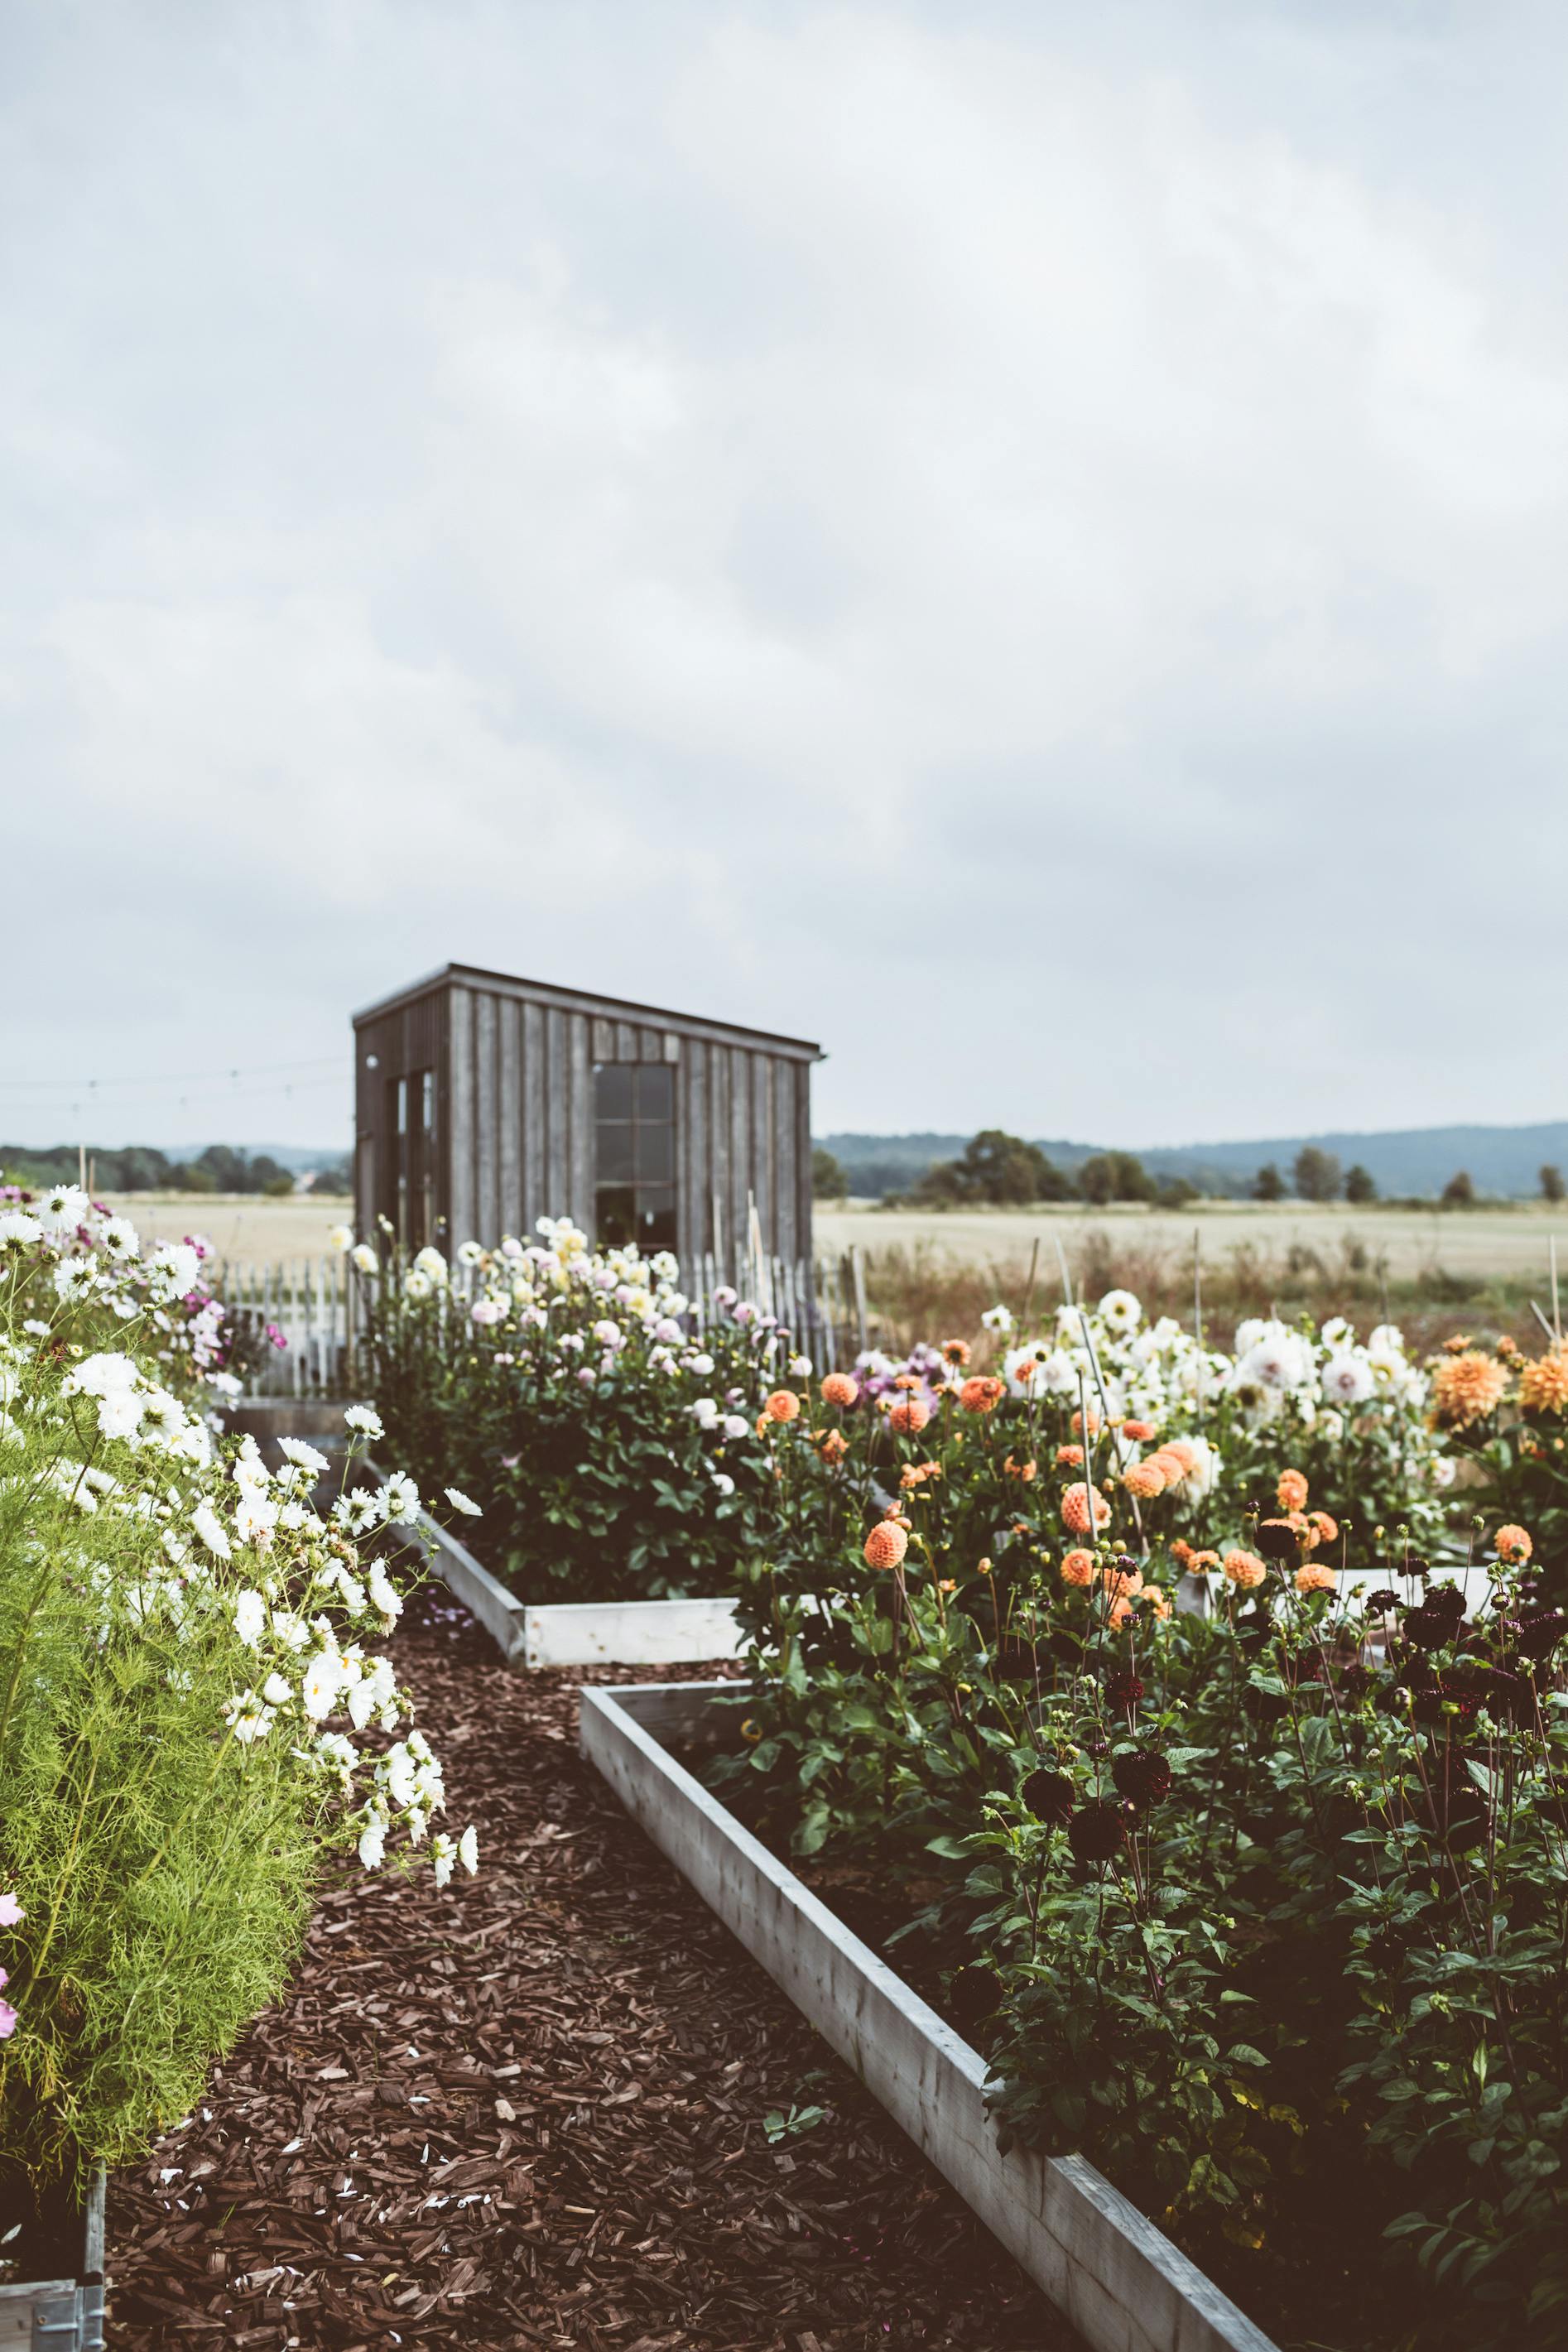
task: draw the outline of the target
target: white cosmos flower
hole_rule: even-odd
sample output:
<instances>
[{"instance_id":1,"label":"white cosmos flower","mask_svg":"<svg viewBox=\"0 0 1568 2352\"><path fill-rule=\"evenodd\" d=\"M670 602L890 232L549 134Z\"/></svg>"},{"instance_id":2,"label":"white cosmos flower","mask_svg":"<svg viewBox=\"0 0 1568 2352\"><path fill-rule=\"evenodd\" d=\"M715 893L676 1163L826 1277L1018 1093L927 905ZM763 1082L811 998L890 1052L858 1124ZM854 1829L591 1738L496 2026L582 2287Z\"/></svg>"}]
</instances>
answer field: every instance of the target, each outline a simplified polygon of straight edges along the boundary
<instances>
[{"instance_id":1,"label":"white cosmos flower","mask_svg":"<svg viewBox=\"0 0 1568 2352\"><path fill-rule=\"evenodd\" d=\"M264 1684L262 1696L274 1708L289 1704L292 1697L291 1686L281 1675L275 1671L268 1675Z\"/></svg>"},{"instance_id":2,"label":"white cosmos flower","mask_svg":"<svg viewBox=\"0 0 1568 2352\"><path fill-rule=\"evenodd\" d=\"M365 1581L371 1603L385 1622L393 1624L401 1616L404 1605L402 1597L391 1581L381 1560L373 1559Z\"/></svg>"},{"instance_id":3,"label":"white cosmos flower","mask_svg":"<svg viewBox=\"0 0 1568 2352\"><path fill-rule=\"evenodd\" d=\"M426 1245L416 1254L413 1262L413 1269L425 1276L431 1285L443 1286L447 1278L447 1264L441 1253L433 1246Z\"/></svg>"},{"instance_id":4,"label":"white cosmos flower","mask_svg":"<svg viewBox=\"0 0 1568 2352\"><path fill-rule=\"evenodd\" d=\"M1353 1328L1344 1317L1332 1317L1321 1326L1320 1338L1322 1345L1331 1352L1336 1351L1354 1339Z\"/></svg>"},{"instance_id":5,"label":"white cosmos flower","mask_svg":"<svg viewBox=\"0 0 1568 2352\"><path fill-rule=\"evenodd\" d=\"M245 1589L237 1596L234 1612L235 1630L239 1639L252 1647L257 1644L267 1626L268 1615L266 1604L261 1594L251 1589Z\"/></svg>"},{"instance_id":6,"label":"white cosmos flower","mask_svg":"<svg viewBox=\"0 0 1568 2352\"><path fill-rule=\"evenodd\" d=\"M994 1333L1005 1334L1013 1329L1015 1320L1012 1310L1005 1304L998 1303L984 1312L981 1319L984 1327Z\"/></svg>"},{"instance_id":7,"label":"white cosmos flower","mask_svg":"<svg viewBox=\"0 0 1568 2352\"><path fill-rule=\"evenodd\" d=\"M452 1486L447 1486L444 1490L447 1498L455 1510L465 1516L482 1516L481 1508L463 1493Z\"/></svg>"},{"instance_id":8,"label":"white cosmos flower","mask_svg":"<svg viewBox=\"0 0 1568 2352\"><path fill-rule=\"evenodd\" d=\"M476 1829L471 1823L463 1832L458 1843L458 1858L465 1871L470 1875L477 1874L479 1853Z\"/></svg>"},{"instance_id":9,"label":"white cosmos flower","mask_svg":"<svg viewBox=\"0 0 1568 2352\"><path fill-rule=\"evenodd\" d=\"M420 1499L417 1486L411 1476L402 1471L393 1474L387 1480L384 1492L385 1513L389 1524L406 1524L413 1520L420 1509Z\"/></svg>"},{"instance_id":10,"label":"white cosmos flower","mask_svg":"<svg viewBox=\"0 0 1568 2352\"><path fill-rule=\"evenodd\" d=\"M344 1679L342 1661L334 1651L321 1650L310 1658L305 1670L300 1696L306 1713L314 1720L321 1720L331 1713Z\"/></svg>"},{"instance_id":11,"label":"white cosmos flower","mask_svg":"<svg viewBox=\"0 0 1568 2352\"><path fill-rule=\"evenodd\" d=\"M431 1838L431 1855L435 1883L437 1889L444 1887L451 1879L458 1850L456 1843L445 1832L437 1832Z\"/></svg>"},{"instance_id":12,"label":"white cosmos flower","mask_svg":"<svg viewBox=\"0 0 1568 2352\"><path fill-rule=\"evenodd\" d=\"M51 1233L58 1233L80 1225L90 1213L91 1204L88 1194L78 1187L68 1183L56 1186L43 1195L37 1204L35 1213L39 1223Z\"/></svg>"},{"instance_id":13,"label":"white cosmos flower","mask_svg":"<svg viewBox=\"0 0 1568 2352\"><path fill-rule=\"evenodd\" d=\"M483 1245L472 1239L463 1242L458 1247L456 1255L458 1262L467 1266L477 1265L482 1262L486 1255Z\"/></svg>"},{"instance_id":14,"label":"white cosmos flower","mask_svg":"<svg viewBox=\"0 0 1568 2352\"><path fill-rule=\"evenodd\" d=\"M275 1719L275 1712L251 1689L227 1702L223 1710L224 1719L237 1741L247 1745L265 1737Z\"/></svg>"},{"instance_id":15,"label":"white cosmos flower","mask_svg":"<svg viewBox=\"0 0 1568 2352\"><path fill-rule=\"evenodd\" d=\"M288 1611L274 1610L270 1620L274 1636L286 1650L296 1654L306 1647L310 1637L310 1628L303 1619Z\"/></svg>"},{"instance_id":16,"label":"white cosmos flower","mask_svg":"<svg viewBox=\"0 0 1568 2352\"><path fill-rule=\"evenodd\" d=\"M1114 1336L1125 1336L1134 1331L1142 1318L1142 1304L1134 1295L1124 1289L1111 1289L1100 1299L1098 1311L1101 1320Z\"/></svg>"},{"instance_id":17,"label":"white cosmos flower","mask_svg":"<svg viewBox=\"0 0 1568 2352\"><path fill-rule=\"evenodd\" d=\"M356 1269L367 1276L378 1272L379 1263L375 1250L369 1244L360 1244L351 1251L351 1262Z\"/></svg>"},{"instance_id":18,"label":"white cosmos flower","mask_svg":"<svg viewBox=\"0 0 1568 2352\"><path fill-rule=\"evenodd\" d=\"M404 1288L405 1296L410 1299L422 1300L431 1296L433 1287L430 1278L416 1266L409 1270L405 1278Z\"/></svg>"},{"instance_id":19,"label":"white cosmos flower","mask_svg":"<svg viewBox=\"0 0 1568 2352\"><path fill-rule=\"evenodd\" d=\"M42 1239L43 1228L37 1218L23 1211L8 1210L0 1213L0 1248L26 1246Z\"/></svg>"},{"instance_id":20,"label":"white cosmos flower","mask_svg":"<svg viewBox=\"0 0 1568 2352\"><path fill-rule=\"evenodd\" d=\"M378 1440L384 1434L384 1426L378 1413L370 1405L355 1404L344 1409L343 1419L346 1426L351 1430L363 1434L373 1440Z\"/></svg>"},{"instance_id":21,"label":"white cosmos flower","mask_svg":"<svg viewBox=\"0 0 1568 2352\"><path fill-rule=\"evenodd\" d=\"M353 1244L353 1232L351 1227L339 1223L330 1229L326 1237L327 1247L336 1254L346 1254Z\"/></svg>"},{"instance_id":22,"label":"white cosmos flower","mask_svg":"<svg viewBox=\"0 0 1568 2352\"><path fill-rule=\"evenodd\" d=\"M155 1250L148 1261L153 1297L169 1299L184 1297L199 1281L201 1260L194 1246L183 1243L163 1244Z\"/></svg>"},{"instance_id":23,"label":"white cosmos flower","mask_svg":"<svg viewBox=\"0 0 1568 2352\"><path fill-rule=\"evenodd\" d=\"M329 1458L300 1438L284 1435L279 1442L281 1451L289 1461L300 1467L319 1473L324 1472L330 1468Z\"/></svg>"},{"instance_id":24,"label":"white cosmos flower","mask_svg":"<svg viewBox=\"0 0 1568 2352\"><path fill-rule=\"evenodd\" d=\"M121 1352L105 1351L88 1356L62 1382L62 1393L70 1394L80 1392L100 1398L132 1389L140 1378L139 1368L131 1357Z\"/></svg>"},{"instance_id":25,"label":"white cosmos flower","mask_svg":"<svg viewBox=\"0 0 1568 2352\"><path fill-rule=\"evenodd\" d=\"M356 1536L366 1532L382 1523L386 1514L385 1496L381 1491L358 1487L338 1496L331 1506L331 1520L350 1535Z\"/></svg>"},{"instance_id":26,"label":"white cosmos flower","mask_svg":"<svg viewBox=\"0 0 1568 2352\"><path fill-rule=\"evenodd\" d=\"M366 1870L379 1868L384 1859L387 1835L387 1823L384 1818L373 1814L363 1830L358 1843L358 1858Z\"/></svg>"},{"instance_id":27,"label":"white cosmos flower","mask_svg":"<svg viewBox=\"0 0 1568 2352\"><path fill-rule=\"evenodd\" d=\"M98 1234L99 1245L107 1256L116 1261L124 1262L134 1260L139 1254L139 1238L136 1228L129 1220L121 1216L111 1216L104 1222Z\"/></svg>"},{"instance_id":28,"label":"white cosmos flower","mask_svg":"<svg viewBox=\"0 0 1568 2352\"><path fill-rule=\"evenodd\" d=\"M126 1390L104 1395L98 1404L98 1421L100 1433L106 1437L132 1439L138 1433L142 1416L142 1401L133 1393Z\"/></svg>"},{"instance_id":29,"label":"white cosmos flower","mask_svg":"<svg viewBox=\"0 0 1568 2352\"><path fill-rule=\"evenodd\" d=\"M232 1557L231 1547L227 1537L210 1503L203 1500L192 1513L192 1525L196 1534L207 1549L219 1559L226 1560Z\"/></svg>"},{"instance_id":30,"label":"white cosmos flower","mask_svg":"<svg viewBox=\"0 0 1568 2352\"><path fill-rule=\"evenodd\" d=\"M1385 1323L1375 1327L1370 1335L1367 1345L1368 1352L1384 1356L1405 1356L1405 1344L1403 1333L1399 1327ZM1323 1335L1327 1339L1327 1326Z\"/></svg>"}]
</instances>

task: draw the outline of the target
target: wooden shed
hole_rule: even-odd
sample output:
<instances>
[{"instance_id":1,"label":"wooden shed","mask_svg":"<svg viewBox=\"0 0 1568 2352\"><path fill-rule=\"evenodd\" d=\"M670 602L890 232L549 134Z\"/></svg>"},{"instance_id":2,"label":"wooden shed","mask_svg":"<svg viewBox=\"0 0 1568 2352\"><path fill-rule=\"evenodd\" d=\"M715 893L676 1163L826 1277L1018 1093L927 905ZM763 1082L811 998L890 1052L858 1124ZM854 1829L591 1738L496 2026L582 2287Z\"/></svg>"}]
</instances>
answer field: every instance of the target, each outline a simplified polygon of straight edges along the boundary
<instances>
[{"instance_id":1,"label":"wooden shed","mask_svg":"<svg viewBox=\"0 0 1568 2352\"><path fill-rule=\"evenodd\" d=\"M526 1235L541 1214L569 1215L598 1243L673 1248L687 1265L710 1251L720 1271L733 1272L747 1244L753 1207L764 1252L794 1267L811 1257L810 1069L821 1052L816 1044L452 963L355 1014L356 1213L362 1232L383 1215L410 1248L432 1240L448 1253L468 1238L492 1244L505 1232Z\"/></svg>"}]
</instances>

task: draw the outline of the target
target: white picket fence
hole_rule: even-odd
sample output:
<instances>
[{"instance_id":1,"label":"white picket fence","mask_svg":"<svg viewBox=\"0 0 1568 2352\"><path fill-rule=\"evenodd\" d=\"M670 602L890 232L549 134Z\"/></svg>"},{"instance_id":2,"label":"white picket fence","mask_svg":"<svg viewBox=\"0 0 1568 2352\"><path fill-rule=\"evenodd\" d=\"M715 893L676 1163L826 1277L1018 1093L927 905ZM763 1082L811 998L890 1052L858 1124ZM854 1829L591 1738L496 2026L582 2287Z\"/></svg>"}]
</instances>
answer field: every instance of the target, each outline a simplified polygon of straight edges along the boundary
<instances>
[{"instance_id":1,"label":"white picket fence","mask_svg":"<svg viewBox=\"0 0 1568 2352\"><path fill-rule=\"evenodd\" d=\"M246 1383L250 1395L300 1398L348 1396L355 1386L354 1349L363 1313L363 1284L381 1278L358 1276L343 1255L225 1267L217 1277L217 1291L231 1310L243 1313L259 1331L270 1326L282 1344L264 1340L262 1362ZM835 1264L794 1264L749 1247L728 1274L710 1251L681 1271L694 1298L689 1319L695 1336L723 1317L712 1296L725 1282L779 1322L821 1370L838 1361L838 1351L869 1345L864 1269L858 1248ZM450 1271L450 1295L466 1305L482 1279L476 1269L455 1265Z\"/></svg>"}]
</instances>

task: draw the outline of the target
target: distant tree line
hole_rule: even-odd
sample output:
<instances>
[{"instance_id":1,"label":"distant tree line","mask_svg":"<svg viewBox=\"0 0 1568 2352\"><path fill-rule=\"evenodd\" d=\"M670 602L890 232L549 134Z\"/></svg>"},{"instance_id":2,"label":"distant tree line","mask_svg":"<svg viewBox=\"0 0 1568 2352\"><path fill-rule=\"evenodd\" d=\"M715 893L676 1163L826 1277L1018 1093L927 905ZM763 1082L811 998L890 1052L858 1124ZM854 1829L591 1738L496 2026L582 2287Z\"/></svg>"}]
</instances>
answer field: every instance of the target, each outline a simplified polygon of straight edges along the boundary
<instances>
[{"instance_id":1,"label":"distant tree line","mask_svg":"<svg viewBox=\"0 0 1568 2352\"><path fill-rule=\"evenodd\" d=\"M233 1147L215 1143L192 1160L175 1160L155 1147L88 1148L97 1192L115 1194L156 1191L243 1193L281 1197L294 1192L294 1176L268 1153L249 1154ZM14 1181L40 1188L77 1180L80 1163L79 1147L63 1145L47 1149L0 1145L0 1164ZM351 1190L346 1162L317 1171L311 1189L317 1192L343 1193Z\"/></svg>"},{"instance_id":2,"label":"distant tree line","mask_svg":"<svg viewBox=\"0 0 1568 2352\"><path fill-rule=\"evenodd\" d=\"M1071 1173L1056 1165L1039 1146L997 1129L976 1133L958 1158L934 1163L907 1191L888 1192L888 1205L942 1208L1081 1202L1099 1207L1113 1202L1140 1202L1162 1207L1180 1207L1199 1196L1198 1188L1182 1175L1153 1175L1132 1152L1110 1150L1093 1154ZM1253 1200L1267 1202L1292 1197L1321 1204L1342 1199L1353 1206L1376 1202L1379 1189L1370 1171L1358 1162L1343 1170L1337 1155L1312 1145L1298 1151L1288 1175L1271 1161L1258 1168L1250 1188ZM813 1190L816 1199L845 1199L851 1190L851 1179L833 1151L817 1145L813 1153ZM1472 1177L1463 1169L1451 1177L1439 1196L1442 1207L1473 1206L1478 1197ZM1564 1179L1559 1167L1545 1164L1539 1172L1541 1196L1552 1202L1564 1199Z\"/></svg>"},{"instance_id":3,"label":"distant tree line","mask_svg":"<svg viewBox=\"0 0 1568 2352\"><path fill-rule=\"evenodd\" d=\"M1071 1175L1055 1164L1039 1146L999 1129L985 1129L973 1137L959 1158L933 1164L900 1199L903 1205L946 1208L977 1205L1026 1205L1044 1202L1085 1202L1099 1207L1113 1202L1139 1202L1176 1208L1198 1196L1196 1187L1181 1176L1154 1177L1131 1152L1112 1150L1093 1154Z\"/></svg>"}]
</instances>

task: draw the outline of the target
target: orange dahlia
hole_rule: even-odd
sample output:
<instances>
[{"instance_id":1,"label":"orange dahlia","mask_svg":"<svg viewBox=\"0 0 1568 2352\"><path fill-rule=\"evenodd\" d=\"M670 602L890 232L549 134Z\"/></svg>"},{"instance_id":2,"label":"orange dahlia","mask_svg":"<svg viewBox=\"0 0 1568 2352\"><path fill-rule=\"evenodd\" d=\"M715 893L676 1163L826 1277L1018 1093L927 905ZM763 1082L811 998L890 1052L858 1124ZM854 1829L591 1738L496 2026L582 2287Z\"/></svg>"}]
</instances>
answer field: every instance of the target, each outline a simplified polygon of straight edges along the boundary
<instances>
[{"instance_id":1,"label":"orange dahlia","mask_svg":"<svg viewBox=\"0 0 1568 2352\"><path fill-rule=\"evenodd\" d=\"M1010 1454L1005 1460L1004 1468L1005 1475L1025 1483L1032 1482L1036 1478L1037 1465L1032 1458L1020 1463Z\"/></svg>"},{"instance_id":2,"label":"orange dahlia","mask_svg":"<svg viewBox=\"0 0 1568 2352\"><path fill-rule=\"evenodd\" d=\"M859 1391L858 1383L849 1374L836 1371L826 1375L821 1383L820 1391L823 1401L830 1406L842 1409L852 1407L858 1400Z\"/></svg>"},{"instance_id":3,"label":"orange dahlia","mask_svg":"<svg viewBox=\"0 0 1568 2352\"><path fill-rule=\"evenodd\" d=\"M1005 1382L994 1375L974 1375L964 1381L960 1390L959 1400L963 1410L971 1413L986 1414L994 1410L1005 1393Z\"/></svg>"},{"instance_id":4,"label":"orange dahlia","mask_svg":"<svg viewBox=\"0 0 1568 2352\"><path fill-rule=\"evenodd\" d=\"M1100 1414L1090 1407L1088 1417L1088 1434L1091 1437L1098 1435L1100 1426ZM1084 1420L1081 1411L1075 1411L1071 1417L1069 1425L1073 1432L1080 1435L1084 1434Z\"/></svg>"},{"instance_id":5,"label":"orange dahlia","mask_svg":"<svg viewBox=\"0 0 1568 2352\"><path fill-rule=\"evenodd\" d=\"M1085 1459L1082 1446L1075 1444L1062 1444L1057 1450L1055 1459L1058 1466L1081 1466Z\"/></svg>"},{"instance_id":6,"label":"orange dahlia","mask_svg":"<svg viewBox=\"0 0 1568 2352\"><path fill-rule=\"evenodd\" d=\"M1152 1499L1164 1491L1168 1483L1163 1470L1152 1460L1131 1464L1122 1475L1122 1483L1129 1494L1139 1499Z\"/></svg>"},{"instance_id":7,"label":"orange dahlia","mask_svg":"<svg viewBox=\"0 0 1568 2352\"><path fill-rule=\"evenodd\" d=\"M1315 1591L1331 1591L1337 1590L1337 1578L1333 1570L1325 1564L1308 1561L1297 1570L1294 1580L1296 1590L1303 1595Z\"/></svg>"},{"instance_id":8,"label":"orange dahlia","mask_svg":"<svg viewBox=\"0 0 1568 2352\"><path fill-rule=\"evenodd\" d=\"M1277 1486L1277 1499L1279 1508L1287 1513L1305 1510L1309 1491L1309 1483L1303 1473L1292 1468L1287 1468L1280 1475Z\"/></svg>"},{"instance_id":9,"label":"orange dahlia","mask_svg":"<svg viewBox=\"0 0 1568 2352\"><path fill-rule=\"evenodd\" d=\"M771 1393L766 1400L764 1409L767 1417L777 1423L785 1423L795 1421L800 1415L801 1406L799 1396L788 1390L781 1389Z\"/></svg>"},{"instance_id":10,"label":"orange dahlia","mask_svg":"<svg viewBox=\"0 0 1568 2352\"><path fill-rule=\"evenodd\" d=\"M1188 1440L1169 1440L1159 1449L1161 1454L1168 1454L1181 1464L1184 1475L1190 1475L1197 1466L1200 1458L1196 1449Z\"/></svg>"},{"instance_id":11,"label":"orange dahlia","mask_svg":"<svg viewBox=\"0 0 1568 2352\"><path fill-rule=\"evenodd\" d=\"M1268 1573L1267 1564L1255 1554L1238 1548L1226 1552L1223 1561L1223 1571L1228 1580L1242 1591L1253 1590L1264 1581Z\"/></svg>"},{"instance_id":12,"label":"orange dahlia","mask_svg":"<svg viewBox=\"0 0 1568 2352\"><path fill-rule=\"evenodd\" d=\"M869 1530L863 1547L863 1556L868 1565L875 1570L890 1570L901 1564L908 1549L908 1534L895 1519L885 1519Z\"/></svg>"},{"instance_id":13,"label":"orange dahlia","mask_svg":"<svg viewBox=\"0 0 1568 2352\"><path fill-rule=\"evenodd\" d=\"M1080 1481L1067 1486L1061 1499L1061 1517L1069 1532L1081 1536L1089 1535L1109 1525L1111 1515L1110 1507L1103 1497Z\"/></svg>"},{"instance_id":14,"label":"orange dahlia","mask_svg":"<svg viewBox=\"0 0 1568 2352\"><path fill-rule=\"evenodd\" d=\"M1127 1419L1119 1424L1123 1435L1131 1441L1136 1443L1145 1443L1154 1438L1157 1433L1155 1425L1145 1421L1135 1419Z\"/></svg>"},{"instance_id":15,"label":"orange dahlia","mask_svg":"<svg viewBox=\"0 0 1568 2352\"><path fill-rule=\"evenodd\" d=\"M961 1369L969 1362L972 1351L969 1343L960 1339L952 1339L942 1343L941 1352L945 1361Z\"/></svg>"},{"instance_id":16,"label":"orange dahlia","mask_svg":"<svg viewBox=\"0 0 1568 2352\"><path fill-rule=\"evenodd\" d=\"M1527 1412L1563 1413L1568 1408L1568 1349L1555 1349L1540 1359L1522 1364L1520 1376L1520 1402Z\"/></svg>"},{"instance_id":17,"label":"orange dahlia","mask_svg":"<svg viewBox=\"0 0 1568 2352\"><path fill-rule=\"evenodd\" d=\"M1521 1565L1531 1558L1533 1548L1532 1537L1523 1528L1510 1524L1499 1528L1495 1539L1495 1547L1500 1560L1506 1565Z\"/></svg>"},{"instance_id":18,"label":"orange dahlia","mask_svg":"<svg viewBox=\"0 0 1568 2352\"><path fill-rule=\"evenodd\" d=\"M1338 1523L1331 1515L1320 1509L1307 1515L1307 1521L1315 1543L1328 1545L1338 1541L1340 1531Z\"/></svg>"},{"instance_id":19,"label":"orange dahlia","mask_svg":"<svg viewBox=\"0 0 1568 2352\"><path fill-rule=\"evenodd\" d=\"M888 1413L889 1426L897 1433L913 1435L924 1429L931 1418L929 1409L921 1397L903 1394L893 1403Z\"/></svg>"},{"instance_id":20,"label":"orange dahlia","mask_svg":"<svg viewBox=\"0 0 1568 2352\"><path fill-rule=\"evenodd\" d=\"M1082 1589L1090 1585L1095 1581L1096 1561L1093 1553L1082 1548L1073 1548L1066 1552L1060 1564L1060 1577L1068 1586Z\"/></svg>"},{"instance_id":21,"label":"orange dahlia","mask_svg":"<svg viewBox=\"0 0 1568 2352\"><path fill-rule=\"evenodd\" d=\"M1463 1429L1489 1416L1502 1401L1507 1386L1506 1370L1490 1356L1479 1350L1467 1349L1436 1367L1434 1374L1432 1423L1438 1428Z\"/></svg>"},{"instance_id":22,"label":"orange dahlia","mask_svg":"<svg viewBox=\"0 0 1568 2352\"><path fill-rule=\"evenodd\" d=\"M826 1430L814 1434L820 1459L830 1465L835 1465L841 1461L848 1449L848 1440L840 1430Z\"/></svg>"}]
</instances>

